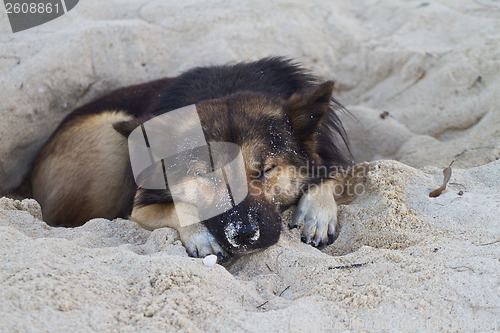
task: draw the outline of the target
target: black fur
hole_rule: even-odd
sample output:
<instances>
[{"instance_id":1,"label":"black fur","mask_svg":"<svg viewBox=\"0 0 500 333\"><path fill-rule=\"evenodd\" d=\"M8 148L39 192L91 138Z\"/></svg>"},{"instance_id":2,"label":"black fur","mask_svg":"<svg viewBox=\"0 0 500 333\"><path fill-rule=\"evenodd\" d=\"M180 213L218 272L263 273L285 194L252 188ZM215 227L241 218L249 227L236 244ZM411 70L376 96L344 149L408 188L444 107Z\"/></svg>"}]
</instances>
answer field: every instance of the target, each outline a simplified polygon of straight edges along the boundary
<instances>
[{"instance_id":1,"label":"black fur","mask_svg":"<svg viewBox=\"0 0 500 333\"><path fill-rule=\"evenodd\" d=\"M192 69L179 76L174 84L164 91L159 102L152 112L155 116L188 105L211 99L222 98L240 92L252 92L273 97L288 98L294 93L312 86L318 81L298 65L287 59L277 57L273 58L267 58L251 63L241 63L230 66L201 67Z\"/></svg>"}]
</instances>

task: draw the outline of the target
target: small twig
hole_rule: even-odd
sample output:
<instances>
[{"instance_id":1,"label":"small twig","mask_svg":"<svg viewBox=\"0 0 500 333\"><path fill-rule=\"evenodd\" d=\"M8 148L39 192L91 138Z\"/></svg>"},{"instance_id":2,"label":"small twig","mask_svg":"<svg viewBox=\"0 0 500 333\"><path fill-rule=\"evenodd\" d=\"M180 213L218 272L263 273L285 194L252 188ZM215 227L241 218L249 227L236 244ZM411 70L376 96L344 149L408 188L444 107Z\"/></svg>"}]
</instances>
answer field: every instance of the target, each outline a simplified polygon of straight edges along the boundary
<instances>
[{"instance_id":1,"label":"small twig","mask_svg":"<svg viewBox=\"0 0 500 333\"><path fill-rule=\"evenodd\" d=\"M257 309L265 305L269 302L269 301L270 300L266 301L258 306L257 305Z\"/></svg>"},{"instance_id":2,"label":"small twig","mask_svg":"<svg viewBox=\"0 0 500 333\"><path fill-rule=\"evenodd\" d=\"M267 263L265 263L266 267L270 270L268 271L275 273L273 271Z\"/></svg>"},{"instance_id":3,"label":"small twig","mask_svg":"<svg viewBox=\"0 0 500 333\"><path fill-rule=\"evenodd\" d=\"M363 266L367 264L371 263L373 262L365 262L363 263L357 263L348 265L336 266L332 266L328 267L329 270L338 269L354 268Z\"/></svg>"},{"instance_id":4,"label":"small twig","mask_svg":"<svg viewBox=\"0 0 500 333\"><path fill-rule=\"evenodd\" d=\"M426 70L423 70L419 76L414 83L416 83L425 77L426 73Z\"/></svg>"},{"instance_id":5,"label":"small twig","mask_svg":"<svg viewBox=\"0 0 500 333\"><path fill-rule=\"evenodd\" d=\"M276 267L277 273L275 273L279 276L280 276L280 272L279 267L278 260L281 254L283 254L284 251L283 250L277 255L276 260Z\"/></svg>"},{"instance_id":6,"label":"small twig","mask_svg":"<svg viewBox=\"0 0 500 333\"><path fill-rule=\"evenodd\" d=\"M450 182L449 185L455 185L460 186L465 190L467 190L466 186L460 183L452 182Z\"/></svg>"},{"instance_id":7,"label":"small twig","mask_svg":"<svg viewBox=\"0 0 500 333\"><path fill-rule=\"evenodd\" d=\"M450 203L451 203L456 200L459 199L463 198L461 197L457 197L450 201Z\"/></svg>"},{"instance_id":8,"label":"small twig","mask_svg":"<svg viewBox=\"0 0 500 333\"><path fill-rule=\"evenodd\" d=\"M277 296L281 297L284 292L290 288L290 285L288 286Z\"/></svg>"},{"instance_id":9,"label":"small twig","mask_svg":"<svg viewBox=\"0 0 500 333\"><path fill-rule=\"evenodd\" d=\"M475 272L474 269L471 268L467 266L462 266L450 267L444 266L451 269L459 270L461 272L465 270L463 269L468 269L470 271Z\"/></svg>"},{"instance_id":10,"label":"small twig","mask_svg":"<svg viewBox=\"0 0 500 333\"><path fill-rule=\"evenodd\" d=\"M271 300L269 300L265 301L265 302L261 304L256 307L257 309L260 308L268 303ZM290 288L290 285L288 286L282 291L280 293L278 296L281 297L284 292Z\"/></svg>"},{"instance_id":11,"label":"small twig","mask_svg":"<svg viewBox=\"0 0 500 333\"><path fill-rule=\"evenodd\" d=\"M500 240L498 240L488 243L480 244L476 244L476 246L485 246L495 244L500 242Z\"/></svg>"}]
</instances>

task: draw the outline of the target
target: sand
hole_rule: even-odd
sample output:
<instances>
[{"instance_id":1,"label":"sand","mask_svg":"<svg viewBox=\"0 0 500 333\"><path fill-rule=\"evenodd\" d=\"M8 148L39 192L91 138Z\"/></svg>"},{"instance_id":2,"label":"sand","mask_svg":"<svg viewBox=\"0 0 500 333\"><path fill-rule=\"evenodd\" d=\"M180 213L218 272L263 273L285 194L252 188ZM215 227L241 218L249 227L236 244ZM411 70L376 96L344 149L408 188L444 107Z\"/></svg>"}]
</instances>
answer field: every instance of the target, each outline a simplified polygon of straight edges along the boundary
<instances>
[{"instance_id":1,"label":"sand","mask_svg":"<svg viewBox=\"0 0 500 333\"><path fill-rule=\"evenodd\" d=\"M175 231L167 228L147 232L128 220L95 219L76 229L51 228L43 222L39 205L32 199L17 200L6 197L0 199L0 332L175 331L290 331L494 331L500 328L500 108L497 100L500 89L500 5L493 1L394 2L336 1L227 3L222 1L187 3L85 0L62 18L27 31L12 35L4 13L0 11L0 194L17 187L27 173L33 156L68 111L116 87L178 73L193 66L255 59L270 55L286 55L297 59L322 77L336 79L336 96L353 114L344 116L356 162L363 162L368 172L357 180L362 190L354 199L339 206L340 236L334 244L319 250L300 242L299 231L285 226L279 243L264 251L241 258L225 266L206 267L201 260L188 257ZM436 199L427 194L442 184L442 169L454 159L453 174L447 189ZM284 213L285 223L291 212Z\"/></svg>"}]
</instances>

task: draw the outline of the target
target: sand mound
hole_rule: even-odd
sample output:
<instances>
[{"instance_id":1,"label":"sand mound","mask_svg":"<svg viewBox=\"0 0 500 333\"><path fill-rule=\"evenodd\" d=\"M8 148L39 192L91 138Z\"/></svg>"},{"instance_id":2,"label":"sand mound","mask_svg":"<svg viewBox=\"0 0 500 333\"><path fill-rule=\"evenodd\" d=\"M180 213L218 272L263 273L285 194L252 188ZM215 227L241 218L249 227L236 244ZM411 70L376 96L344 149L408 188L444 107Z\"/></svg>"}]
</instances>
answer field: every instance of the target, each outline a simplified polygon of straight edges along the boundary
<instances>
[{"instance_id":1,"label":"sand mound","mask_svg":"<svg viewBox=\"0 0 500 333\"><path fill-rule=\"evenodd\" d=\"M279 244L260 253L242 258L226 268L218 265L208 268L198 259L188 258L175 230L167 229L144 231L131 221L96 219L77 229L52 229L39 219L41 208L32 200L17 201L5 198L0 201L1 270L0 311L3 318L0 329L30 331L35 327L58 331L78 330L119 331L151 330L254 331L270 330L285 331L347 329L402 329L406 330L465 329L485 330L496 327L498 299L498 211L500 207L499 162L468 170L456 170L449 189L437 198L429 198L428 193L441 182L440 169L417 170L397 162L372 162L366 178L366 192L341 209L342 232L335 244L320 251L300 242L299 231L285 229Z\"/></svg>"},{"instance_id":2,"label":"sand mound","mask_svg":"<svg viewBox=\"0 0 500 333\"><path fill-rule=\"evenodd\" d=\"M260 253L244 257L227 266L205 267L201 260L188 257L174 229L144 231L131 221L95 219L76 229L51 228L42 221L39 205L33 200L0 199L0 331L252 331L328 331L337 330L398 331L494 331L500 327L499 319L500 163L500 111L497 100L500 87L500 7L493 1L444 0L439 3L415 1L399 2L339 1L277 2L263 1L224 3L216 1L201 3L129 0L109 1L85 0L63 17L36 28L12 35L4 12L0 10L0 195L20 185L36 153L60 121L71 110L115 88L173 74L195 66L256 59L274 54L293 57L322 77L336 79L337 97L356 117L344 116L356 161L399 160L368 162L366 174L357 180L363 191L347 204L338 207L342 231L335 244L320 250L300 242L299 232L285 227L279 243ZM442 183L442 168L456 159L449 188L435 199L427 194Z\"/></svg>"}]
</instances>

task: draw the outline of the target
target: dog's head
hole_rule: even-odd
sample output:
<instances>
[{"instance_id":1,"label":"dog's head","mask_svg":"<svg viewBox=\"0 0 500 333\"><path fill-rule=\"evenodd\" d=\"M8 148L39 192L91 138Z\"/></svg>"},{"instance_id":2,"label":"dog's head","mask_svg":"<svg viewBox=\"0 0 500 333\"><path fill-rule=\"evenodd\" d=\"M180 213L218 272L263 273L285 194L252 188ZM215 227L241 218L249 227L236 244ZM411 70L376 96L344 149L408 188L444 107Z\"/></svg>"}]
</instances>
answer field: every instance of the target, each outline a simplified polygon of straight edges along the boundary
<instances>
[{"instance_id":1,"label":"dog's head","mask_svg":"<svg viewBox=\"0 0 500 333\"><path fill-rule=\"evenodd\" d=\"M319 127L328 115L333 87L333 82L327 82L307 90L296 93L287 99L273 98L268 95L249 93L241 93L221 99L202 102L197 105L199 116L208 141L222 141L234 143L240 147L244 162L248 194L244 200L229 210L204 222L220 244L230 253L246 252L267 247L277 242L281 229L280 213L284 209L297 202L305 185L309 184L313 176L310 171L312 165L319 165L323 162L317 147Z\"/></svg>"},{"instance_id":2,"label":"dog's head","mask_svg":"<svg viewBox=\"0 0 500 333\"><path fill-rule=\"evenodd\" d=\"M233 205L220 209L221 213L202 220L225 251L233 254L249 252L270 246L278 241L281 229L280 213L286 208L296 203L306 185L314 181L315 176L311 174L311 167L322 165L328 150L336 147L324 147L333 141L328 138L334 134L337 119L331 106L333 82L326 82L284 98L260 93L242 92L218 99L207 100L196 104L197 120L201 126L205 142L231 143L238 147L238 152L242 157L242 165L235 175L222 174L214 181L214 162L210 157L197 159L185 153L180 164L187 167L176 169L175 181L169 180L166 191L157 190L140 204L148 204L154 201L176 202L181 201L200 209L222 206L220 198L227 196L231 176L238 178L242 187L248 187L245 196L236 201L231 197ZM179 135L191 138L194 124L191 120L179 119L174 130ZM168 164L179 165L179 160L156 165L168 172ZM114 127L121 132L129 125L123 124ZM227 163L234 158L227 152ZM200 151L195 149L195 155L200 157ZM202 156L205 150L200 147Z\"/></svg>"}]
</instances>

